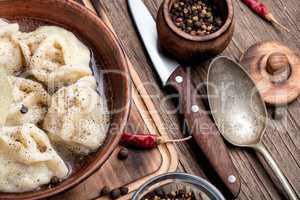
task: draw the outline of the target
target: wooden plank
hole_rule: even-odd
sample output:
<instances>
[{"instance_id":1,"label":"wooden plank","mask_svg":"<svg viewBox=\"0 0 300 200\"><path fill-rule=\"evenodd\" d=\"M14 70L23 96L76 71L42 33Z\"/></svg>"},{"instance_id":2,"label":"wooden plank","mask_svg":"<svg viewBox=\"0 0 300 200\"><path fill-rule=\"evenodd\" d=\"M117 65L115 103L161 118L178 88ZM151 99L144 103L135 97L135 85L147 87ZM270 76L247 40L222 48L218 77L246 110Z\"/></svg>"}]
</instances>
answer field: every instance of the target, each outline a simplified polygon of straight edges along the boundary
<instances>
[{"instance_id":1,"label":"wooden plank","mask_svg":"<svg viewBox=\"0 0 300 200\"><path fill-rule=\"evenodd\" d=\"M265 2L276 17L280 21L292 31L288 34L277 30L261 19L253 14L248 8L239 1L234 1L236 24L235 34L231 43L223 54L238 60L242 52L247 48L256 42L266 40L276 40L284 43L299 52L300 48L300 20L300 2L296 0L285 1L281 0L265 0ZM140 41L130 17L125 0L103 0L100 4L98 0L93 0L97 11L101 7L107 13L120 40L124 47L126 52L142 79L147 83L152 83L145 86L149 94L151 95L155 105L164 122L165 126L170 128L172 131L171 137L177 137L182 136L179 119L174 113L170 115L170 110L175 109L171 101L165 101L165 94L161 89L155 73ZM298 100L289 105L287 117L283 120L277 121L270 119L268 128L263 140L265 144L297 192L300 196L300 160L299 155L300 138L298 133L300 125L299 100ZM253 151L233 147L229 145L231 156L242 177L242 190L239 199L280 199L283 197L275 185L277 182L271 174L272 182L265 168L270 172L264 160L259 156L257 157ZM221 188L210 173L208 167L192 142L188 144L180 144L176 145L181 165L183 169L190 173L201 175L201 167L209 176L211 181ZM194 65L194 73L193 81L198 84L206 78L206 68L205 64ZM162 0L145 0L145 1L154 17Z\"/></svg>"}]
</instances>

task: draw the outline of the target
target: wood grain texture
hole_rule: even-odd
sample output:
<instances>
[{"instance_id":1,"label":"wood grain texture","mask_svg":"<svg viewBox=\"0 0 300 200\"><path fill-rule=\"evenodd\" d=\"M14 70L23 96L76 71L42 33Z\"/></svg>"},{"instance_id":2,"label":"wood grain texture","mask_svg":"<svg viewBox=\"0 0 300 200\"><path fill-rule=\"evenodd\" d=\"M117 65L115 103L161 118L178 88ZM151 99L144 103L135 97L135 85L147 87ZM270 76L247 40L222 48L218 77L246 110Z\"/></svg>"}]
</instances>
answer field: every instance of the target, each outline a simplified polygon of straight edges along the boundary
<instances>
[{"instance_id":1,"label":"wood grain texture","mask_svg":"<svg viewBox=\"0 0 300 200\"><path fill-rule=\"evenodd\" d=\"M281 32L275 29L269 24L253 14L244 4L237 0L234 5L236 23L234 35L232 41L223 54L238 60L240 56L248 47L257 42L267 40L277 40L287 45L291 48L299 52L300 48L300 2L297 0L266 0L264 1L276 18L291 30L291 33ZM153 83L151 86L146 86L147 92L153 96L153 100L164 123L171 131L171 137L175 137L182 136L180 121L177 115L169 113L175 108L171 101L164 101L165 94L161 89L158 79L145 52L141 42L130 18L125 0L103 0L100 4L97 0L93 0L97 11L101 7L107 13L120 40L124 47L127 54L141 77L143 81ZM298 98L297 100L290 104L287 109L287 114L285 118L277 121L272 120L270 116L268 127L263 142L271 153L296 191L300 196L300 138L299 134L300 124L300 102ZM267 172L269 170L263 158L257 157L253 151L234 147L228 144L230 150L230 154L236 167L241 175L242 187L241 192L238 199L282 199L283 195L278 188L274 176L269 176ZM222 189L215 177L210 171L208 166L193 142L187 144L181 144L175 145L179 155L180 169L194 174L201 175L202 168L212 182ZM194 67L192 75L194 84L200 84L206 77L207 65L203 63ZM147 6L155 17L161 0L144 0ZM203 89L199 92L206 92Z\"/></svg>"}]
</instances>

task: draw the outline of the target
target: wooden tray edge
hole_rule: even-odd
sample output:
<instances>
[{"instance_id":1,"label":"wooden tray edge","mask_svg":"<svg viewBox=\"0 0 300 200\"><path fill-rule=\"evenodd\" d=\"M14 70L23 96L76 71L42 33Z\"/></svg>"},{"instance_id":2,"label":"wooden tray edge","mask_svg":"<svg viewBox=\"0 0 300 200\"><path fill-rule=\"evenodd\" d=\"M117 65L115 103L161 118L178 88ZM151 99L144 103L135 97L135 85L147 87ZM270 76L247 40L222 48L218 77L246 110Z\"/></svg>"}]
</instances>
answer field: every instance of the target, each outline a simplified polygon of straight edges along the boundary
<instances>
[{"instance_id":1,"label":"wooden tray edge","mask_svg":"<svg viewBox=\"0 0 300 200\"><path fill-rule=\"evenodd\" d=\"M156 110L154 104L151 99L148 98L146 99L142 97L149 96L145 88L140 86L144 85L143 84L127 55L125 54L129 67L129 71L133 82L132 89L132 96L133 100L139 111L146 125L150 132L155 134L167 136L168 135L165 129L162 128L163 124L161 119L157 112L153 112L149 113L148 110ZM165 144L158 147L162 157L162 163L160 167L157 171L134 182L127 185L130 191L128 195L118 198L121 200L125 200L130 199L133 193L146 181L160 174L177 171L178 163L178 156L176 150L172 144ZM112 31L115 35L115 32L106 14L103 11L101 14L101 18ZM95 13L96 11L92 4L89 0L83 0L84 5L89 9ZM96 200L104 200L109 198L99 198ZM139 89L137 91L137 84Z\"/></svg>"}]
</instances>

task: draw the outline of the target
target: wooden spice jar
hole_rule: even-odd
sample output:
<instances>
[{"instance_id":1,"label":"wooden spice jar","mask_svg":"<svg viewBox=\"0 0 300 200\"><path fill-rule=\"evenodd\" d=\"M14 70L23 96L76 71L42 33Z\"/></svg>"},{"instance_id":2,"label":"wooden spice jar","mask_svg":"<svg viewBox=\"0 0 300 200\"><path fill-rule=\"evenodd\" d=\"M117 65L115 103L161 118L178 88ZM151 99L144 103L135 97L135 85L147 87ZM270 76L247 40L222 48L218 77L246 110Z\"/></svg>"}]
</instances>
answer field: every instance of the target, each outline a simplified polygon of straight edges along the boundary
<instances>
[{"instance_id":1,"label":"wooden spice jar","mask_svg":"<svg viewBox=\"0 0 300 200\"><path fill-rule=\"evenodd\" d=\"M222 27L218 30L210 34L202 36L198 35L194 36L190 34L183 31L175 25L170 15L170 11L174 3L179 1L177 0L164 0L159 10L157 18L157 26L159 42L163 49L172 56L177 59L184 62L188 61L192 61L201 60L208 57L221 53L228 45L231 40L233 34L234 28L234 17L232 0L211 0L212 5L214 5L219 15L224 23Z\"/></svg>"}]
</instances>

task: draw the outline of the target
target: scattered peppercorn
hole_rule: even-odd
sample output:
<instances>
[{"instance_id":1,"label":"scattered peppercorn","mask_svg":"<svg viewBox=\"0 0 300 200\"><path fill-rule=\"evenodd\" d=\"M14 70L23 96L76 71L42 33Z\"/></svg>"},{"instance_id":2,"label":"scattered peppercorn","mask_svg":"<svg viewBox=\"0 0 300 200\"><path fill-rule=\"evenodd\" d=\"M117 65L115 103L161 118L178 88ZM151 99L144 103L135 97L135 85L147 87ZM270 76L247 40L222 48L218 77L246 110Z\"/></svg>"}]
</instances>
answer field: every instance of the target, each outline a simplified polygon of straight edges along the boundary
<instances>
[{"instance_id":1,"label":"scattered peppercorn","mask_svg":"<svg viewBox=\"0 0 300 200\"><path fill-rule=\"evenodd\" d=\"M60 179L58 178L59 177L53 176L50 181L51 184L54 185L58 184L60 181Z\"/></svg>"},{"instance_id":2,"label":"scattered peppercorn","mask_svg":"<svg viewBox=\"0 0 300 200\"><path fill-rule=\"evenodd\" d=\"M209 4L209 0L179 0L172 5L170 13L172 18L175 25L183 31L190 34L194 36L201 36L210 34L220 29L223 24L221 17L215 15L217 12L215 7Z\"/></svg>"},{"instance_id":3,"label":"scattered peppercorn","mask_svg":"<svg viewBox=\"0 0 300 200\"><path fill-rule=\"evenodd\" d=\"M111 190L108 186L104 186L101 191L100 194L102 196L106 196L110 194Z\"/></svg>"},{"instance_id":4,"label":"scattered peppercorn","mask_svg":"<svg viewBox=\"0 0 300 200\"><path fill-rule=\"evenodd\" d=\"M110 194L111 199L116 199L120 197L121 196L121 192L120 189L115 189L111 191Z\"/></svg>"},{"instance_id":5,"label":"scattered peppercorn","mask_svg":"<svg viewBox=\"0 0 300 200\"><path fill-rule=\"evenodd\" d=\"M119 190L120 188L121 195L125 195L128 194L129 190L127 187L120 187Z\"/></svg>"},{"instance_id":6,"label":"scattered peppercorn","mask_svg":"<svg viewBox=\"0 0 300 200\"><path fill-rule=\"evenodd\" d=\"M23 104L20 110L21 113L24 114L28 112L28 108L25 106Z\"/></svg>"},{"instance_id":7,"label":"scattered peppercorn","mask_svg":"<svg viewBox=\"0 0 300 200\"><path fill-rule=\"evenodd\" d=\"M123 147L124 148L121 148L119 152L117 157L118 157L119 160L124 160L128 158L128 149Z\"/></svg>"}]
</instances>

